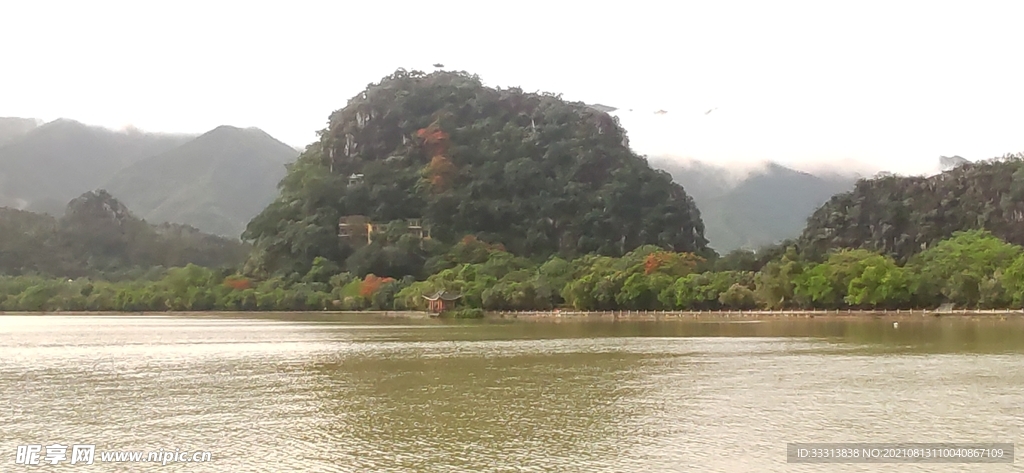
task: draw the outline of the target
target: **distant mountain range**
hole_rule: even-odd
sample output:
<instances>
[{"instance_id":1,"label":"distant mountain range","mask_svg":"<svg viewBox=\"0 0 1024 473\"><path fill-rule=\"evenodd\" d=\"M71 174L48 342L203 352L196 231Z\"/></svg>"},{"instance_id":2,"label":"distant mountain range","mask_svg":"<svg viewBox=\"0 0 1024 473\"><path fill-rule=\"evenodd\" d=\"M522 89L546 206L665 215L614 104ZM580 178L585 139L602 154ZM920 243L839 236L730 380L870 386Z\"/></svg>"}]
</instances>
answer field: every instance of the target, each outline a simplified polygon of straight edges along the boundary
<instances>
[{"instance_id":1,"label":"distant mountain range","mask_svg":"<svg viewBox=\"0 0 1024 473\"><path fill-rule=\"evenodd\" d=\"M22 136L38 126L41 122L39 120L28 118L4 117L0 117L0 146L1 146Z\"/></svg>"},{"instance_id":2,"label":"distant mountain range","mask_svg":"<svg viewBox=\"0 0 1024 473\"><path fill-rule=\"evenodd\" d=\"M194 137L145 133L135 130L120 132L98 127L88 126L72 120L60 119L37 127L0 147L0 205L59 215L70 200L85 192L99 188L121 169L139 160L167 151L183 144Z\"/></svg>"},{"instance_id":3,"label":"distant mountain range","mask_svg":"<svg viewBox=\"0 0 1024 473\"><path fill-rule=\"evenodd\" d=\"M286 175L285 165L297 157L299 152L257 128L243 129L227 126L221 126L180 146L157 155L131 164L113 176L104 187L149 221L187 223L209 233L238 237L251 219L275 199L277 183Z\"/></svg>"},{"instance_id":4,"label":"distant mountain range","mask_svg":"<svg viewBox=\"0 0 1024 473\"><path fill-rule=\"evenodd\" d=\"M56 216L62 215L69 201L86 192L103 188L135 210L138 215L155 224L166 222L191 225L206 232L238 239L248 221L275 198L277 182L285 175L285 164L295 159L299 152L259 130L221 127L199 136L149 133L136 130L116 131L62 119L37 126L37 120L0 118L0 206L46 213Z\"/></svg>"},{"instance_id":5,"label":"distant mountain range","mask_svg":"<svg viewBox=\"0 0 1024 473\"><path fill-rule=\"evenodd\" d=\"M744 174L722 167L698 161L685 161L661 157L648 158L650 166L668 172L694 199L701 213L709 246L722 253L742 248L753 249L787 239L798 237L806 225L808 217L833 195L852 190L859 176L821 173L817 175L799 171L774 163L767 163Z\"/></svg>"}]
</instances>

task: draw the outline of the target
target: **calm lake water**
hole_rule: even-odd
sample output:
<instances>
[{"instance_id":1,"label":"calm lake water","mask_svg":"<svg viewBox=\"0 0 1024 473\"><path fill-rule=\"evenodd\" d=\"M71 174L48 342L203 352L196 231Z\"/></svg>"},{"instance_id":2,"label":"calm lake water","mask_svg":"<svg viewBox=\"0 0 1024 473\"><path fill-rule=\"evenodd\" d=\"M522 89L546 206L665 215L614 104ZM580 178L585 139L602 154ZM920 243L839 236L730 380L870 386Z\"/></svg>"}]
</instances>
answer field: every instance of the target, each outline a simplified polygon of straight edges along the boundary
<instances>
[{"instance_id":1,"label":"calm lake water","mask_svg":"<svg viewBox=\"0 0 1024 473\"><path fill-rule=\"evenodd\" d=\"M0 316L0 472L34 470L240 472L511 472L986 471L1017 471L1021 464L983 465L954 464L820 465L786 464L786 442L1011 442L1024 445L1024 320L932 318L901 319L898 328L885 319L812 319L760 321L584 322L492 322L454 323L316 314L241 317ZM100 463L93 464L28 467L14 464L18 444L96 444L96 450L209 450L214 457L211 463Z\"/></svg>"}]
</instances>

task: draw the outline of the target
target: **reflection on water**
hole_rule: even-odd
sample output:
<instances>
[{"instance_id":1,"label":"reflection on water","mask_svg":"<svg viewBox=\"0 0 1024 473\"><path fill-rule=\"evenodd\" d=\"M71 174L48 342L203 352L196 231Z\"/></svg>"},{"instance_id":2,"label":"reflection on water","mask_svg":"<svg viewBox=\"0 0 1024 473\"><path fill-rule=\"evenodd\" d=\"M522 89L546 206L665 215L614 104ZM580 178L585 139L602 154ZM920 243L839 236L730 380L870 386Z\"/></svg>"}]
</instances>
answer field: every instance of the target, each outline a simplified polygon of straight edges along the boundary
<instances>
[{"instance_id":1,"label":"reflection on water","mask_svg":"<svg viewBox=\"0 0 1024 473\"><path fill-rule=\"evenodd\" d=\"M0 471L28 471L13 464L17 444L96 443L98 450L212 450L215 462L204 464L99 464L73 467L88 471L309 471L313 472L540 471L1009 471L1013 465L786 465L786 442L1019 442L1024 434L1024 324L1022 320L927 318L901 320L898 329L885 319L802 319L753 322L717 321L545 323L450 323L317 314L244 317L0 317Z\"/></svg>"}]
</instances>

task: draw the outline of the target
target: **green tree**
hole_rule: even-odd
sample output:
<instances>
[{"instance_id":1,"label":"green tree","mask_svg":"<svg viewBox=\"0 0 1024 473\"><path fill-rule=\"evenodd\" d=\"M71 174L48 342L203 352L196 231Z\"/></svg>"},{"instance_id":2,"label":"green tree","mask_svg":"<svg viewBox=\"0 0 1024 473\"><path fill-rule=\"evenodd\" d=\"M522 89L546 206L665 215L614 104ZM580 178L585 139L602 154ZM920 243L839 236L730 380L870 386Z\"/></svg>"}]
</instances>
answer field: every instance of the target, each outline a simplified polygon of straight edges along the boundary
<instances>
[{"instance_id":1,"label":"green tree","mask_svg":"<svg viewBox=\"0 0 1024 473\"><path fill-rule=\"evenodd\" d=\"M778 261L773 261L767 264L758 273L755 281L756 285L755 293L759 301L768 309L778 309L796 306L795 281L803 273L804 264L794 247L790 247Z\"/></svg>"},{"instance_id":2,"label":"green tree","mask_svg":"<svg viewBox=\"0 0 1024 473\"><path fill-rule=\"evenodd\" d=\"M908 265L909 269L921 275L916 292L935 302L945 300L965 307L978 307L982 298L982 285L986 280L999 277L1003 271L1008 269L1022 253L1022 248L1008 243L986 231L976 230L964 232L956 232L952 238L943 241L915 256Z\"/></svg>"},{"instance_id":3,"label":"green tree","mask_svg":"<svg viewBox=\"0 0 1024 473\"><path fill-rule=\"evenodd\" d=\"M723 307L728 309L747 310L755 308L757 304L754 293L749 287L736 283L719 295L719 301Z\"/></svg>"},{"instance_id":4,"label":"green tree","mask_svg":"<svg viewBox=\"0 0 1024 473\"><path fill-rule=\"evenodd\" d=\"M867 308L895 308L907 306L911 298L911 278L904 269L896 265L895 261L891 258L878 255L874 255L862 261L862 271L849 282L847 294L843 300L853 306Z\"/></svg>"}]
</instances>

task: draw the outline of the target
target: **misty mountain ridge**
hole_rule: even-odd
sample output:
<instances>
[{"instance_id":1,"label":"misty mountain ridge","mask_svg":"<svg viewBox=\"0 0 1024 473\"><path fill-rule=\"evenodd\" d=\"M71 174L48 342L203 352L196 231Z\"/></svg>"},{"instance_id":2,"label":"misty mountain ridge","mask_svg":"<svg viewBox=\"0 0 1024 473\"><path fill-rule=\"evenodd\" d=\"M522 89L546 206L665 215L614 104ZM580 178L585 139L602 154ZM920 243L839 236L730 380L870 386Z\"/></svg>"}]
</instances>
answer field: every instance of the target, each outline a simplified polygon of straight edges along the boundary
<instances>
[{"instance_id":1,"label":"misty mountain ridge","mask_svg":"<svg viewBox=\"0 0 1024 473\"><path fill-rule=\"evenodd\" d=\"M0 117L0 147L26 134L37 127L42 123L40 120L31 118L5 117Z\"/></svg>"},{"instance_id":2,"label":"misty mountain ridge","mask_svg":"<svg viewBox=\"0 0 1024 473\"><path fill-rule=\"evenodd\" d=\"M711 173L716 176L713 181L723 184L728 188L733 187L754 176L767 174L795 172L824 178L857 179L870 177L879 172L885 171L858 161L846 160L839 162L815 163L786 163L767 160L754 160L739 162L720 163L696 158L661 155L648 156L648 161L654 165L662 165L675 169L688 169L694 171Z\"/></svg>"},{"instance_id":3,"label":"misty mountain ridge","mask_svg":"<svg viewBox=\"0 0 1024 473\"><path fill-rule=\"evenodd\" d=\"M141 217L155 223L166 222L191 225L208 233L237 238L249 220L274 199L278 184L285 174L285 164L295 159L300 152L258 129L222 126L201 135L151 133L132 128L113 130L66 119L60 119L33 127L28 126L38 121L26 119L9 119L0 123L24 131L0 148L0 206L61 216L68 202L83 193L99 189L107 189L130 206Z\"/></svg>"},{"instance_id":4,"label":"misty mountain ridge","mask_svg":"<svg viewBox=\"0 0 1024 473\"><path fill-rule=\"evenodd\" d=\"M163 221L187 224L209 233L237 238L251 219L273 201L277 194L277 184L286 174L285 165L295 160L299 152L257 128L238 128L230 126L220 126L178 147L129 165L115 175L105 184L105 188L147 220L155 222Z\"/></svg>"},{"instance_id":5,"label":"misty mountain ridge","mask_svg":"<svg viewBox=\"0 0 1024 473\"><path fill-rule=\"evenodd\" d=\"M833 195L850 190L861 176L853 172L821 171L815 174L797 170L771 161L723 166L690 159L652 157L648 160L652 167L668 172L695 200L705 225L705 233L711 247L722 253L742 248L753 249L798 236L806 225L806 219Z\"/></svg>"},{"instance_id":6,"label":"misty mountain ridge","mask_svg":"<svg viewBox=\"0 0 1024 473\"><path fill-rule=\"evenodd\" d=\"M88 125L69 119L59 119L34 128L0 147L0 205L45 212L59 215L69 201L85 192L98 188L122 168L134 162L179 146L193 137L186 135L147 133L136 130L116 131Z\"/></svg>"},{"instance_id":7,"label":"misty mountain ridge","mask_svg":"<svg viewBox=\"0 0 1024 473\"><path fill-rule=\"evenodd\" d=\"M710 246L720 252L727 252L739 248L753 249L800 235L807 223L807 219L834 195L849 192L860 178L892 176L889 172L878 170L854 161L848 161L801 165L801 169L768 161L720 165L689 158L653 157L648 160L653 167L668 171L677 183L681 184L694 199L700 209ZM955 154L951 157L939 156L935 171L923 173L920 177L929 177L973 162Z\"/></svg>"}]
</instances>

